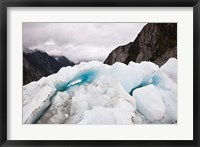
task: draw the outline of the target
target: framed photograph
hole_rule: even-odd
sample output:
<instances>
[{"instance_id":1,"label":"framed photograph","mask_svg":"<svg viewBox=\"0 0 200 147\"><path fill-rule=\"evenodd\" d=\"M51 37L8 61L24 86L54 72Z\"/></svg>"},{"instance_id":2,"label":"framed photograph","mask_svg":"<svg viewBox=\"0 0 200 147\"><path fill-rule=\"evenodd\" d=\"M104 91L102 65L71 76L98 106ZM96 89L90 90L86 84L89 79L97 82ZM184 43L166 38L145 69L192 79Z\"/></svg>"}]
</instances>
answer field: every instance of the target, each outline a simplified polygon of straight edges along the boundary
<instances>
[{"instance_id":1,"label":"framed photograph","mask_svg":"<svg viewBox=\"0 0 200 147\"><path fill-rule=\"evenodd\" d=\"M126 0L104 1L96 0L78 1L58 0L40 1L9 0L0 2L1 17L0 60L1 81L0 86L0 101L1 107L0 112L1 146L95 146L150 146L199 146L199 112L198 108L199 100L199 66L199 18L200 4L199 0L164 1Z\"/></svg>"}]
</instances>

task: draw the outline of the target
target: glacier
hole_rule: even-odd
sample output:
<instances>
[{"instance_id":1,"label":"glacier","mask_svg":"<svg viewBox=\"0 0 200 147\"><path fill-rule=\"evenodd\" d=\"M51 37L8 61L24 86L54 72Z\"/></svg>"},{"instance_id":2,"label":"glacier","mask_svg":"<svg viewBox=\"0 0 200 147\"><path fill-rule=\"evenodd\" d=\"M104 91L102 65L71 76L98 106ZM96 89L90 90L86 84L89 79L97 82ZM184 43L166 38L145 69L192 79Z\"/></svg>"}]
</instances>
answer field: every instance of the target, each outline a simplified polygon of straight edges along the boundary
<instances>
[{"instance_id":1,"label":"glacier","mask_svg":"<svg viewBox=\"0 0 200 147\"><path fill-rule=\"evenodd\" d=\"M117 62L111 66L98 61L82 62L79 64L72 67L63 67L58 72L47 77L43 77L39 81L35 81L23 86L23 124L103 124L116 124L120 125L141 124L172 124L177 123L177 59L171 57L164 65L160 67L151 62L145 61L137 63L131 61L128 65Z\"/></svg>"}]
</instances>

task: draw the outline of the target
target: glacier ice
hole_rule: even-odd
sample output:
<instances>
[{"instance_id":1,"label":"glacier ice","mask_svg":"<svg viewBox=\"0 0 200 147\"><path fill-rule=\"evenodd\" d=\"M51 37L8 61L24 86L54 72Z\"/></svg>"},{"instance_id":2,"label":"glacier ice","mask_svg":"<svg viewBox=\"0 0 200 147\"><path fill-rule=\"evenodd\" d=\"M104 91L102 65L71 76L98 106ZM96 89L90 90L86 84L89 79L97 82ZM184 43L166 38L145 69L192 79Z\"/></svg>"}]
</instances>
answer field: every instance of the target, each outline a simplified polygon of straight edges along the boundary
<instances>
[{"instance_id":1,"label":"glacier ice","mask_svg":"<svg viewBox=\"0 0 200 147\"><path fill-rule=\"evenodd\" d=\"M57 91L64 91L71 87L76 85L80 85L86 83L91 83L96 76L97 76L98 72L98 70L90 69L91 70L82 71L78 74L72 79L66 82L67 83L60 84L56 86Z\"/></svg>"},{"instance_id":2,"label":"glacier ice","mask_svg":"<svg viewBox=\"0 0 200 147\"><path fill-rule=\"evenodd\" d=\"M42 78L38 81L23 86L23 123L26 124L34 123L43 124L129 124L152 123L175 123L177 119L177 61L175 58L170 58L164 65L159 68L156 64L147 61L139 63L135 63L131 61L128 65L116 62L114 65L110 66L97 61L83 62L73 67L64 67L60 69L58 73Z\"/></svg>"},{"instance_id":3,"label":"glacier ice","mask_svg":"<svg viewBox=\"0 0 200 147\"><path fill-rule=\"evenodd\" d=\"M137 89L134 92L133 90L133 94L132 94L135 99L137 103L136 104L138 111L142 113L148 120L152 122L155 121L162 120L163 116L164 117L166 109L161 95L157 89L154 85L151 84Z\"/></svg>"},{"instance_id":4,"label":"glacier ice","mask_svg":"<svg viewBox=\"0 0 200 147\"><path fill-rule=\"evenodd\" d=\"M55 90L52 88L48 86L41 80L36 84L35 82L31 83L27 86L24 86L23 89L23 123L34 123L51 103L51 99L55 93Z\"/></svg>"}]
</instances>

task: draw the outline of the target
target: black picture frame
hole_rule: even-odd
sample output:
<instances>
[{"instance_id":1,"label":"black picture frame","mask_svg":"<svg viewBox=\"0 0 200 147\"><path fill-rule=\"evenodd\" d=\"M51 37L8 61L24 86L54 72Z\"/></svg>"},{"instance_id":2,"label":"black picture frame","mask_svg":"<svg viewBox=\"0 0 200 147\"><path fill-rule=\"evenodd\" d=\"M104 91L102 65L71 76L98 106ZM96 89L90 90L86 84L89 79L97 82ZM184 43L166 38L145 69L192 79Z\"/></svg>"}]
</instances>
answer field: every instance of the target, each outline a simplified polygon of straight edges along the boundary
<instances>
[{"instance_id":1,"label":"black picture frame","mask_svg":"<svg viewBox=\"0 0 200 147\"><path fill-rule=\"evenodd\" d=\"M199 79L200 51L199 53L200 45L200 4L199 0L28 0L0 0L0 49L0 145L3 146L75 146L73 147L80 146L153 146L172 146L177 147L188 146L199 146L199 128L198 124L200 123L199 118L200 118L198 105L199 107ZM20 140L7 140L7 73L7 12L7 8L10 7L67 7L74 7L72 6L80 7L193 7L193 32L194 36L193 41L194 45L193 50L193 81L194 85L193 94L193 116L194 120L193 129L193 140L182 140L184 141L176 140L156 140L148 141L150 140L133 141L129 140L125 141L119 140L111 140L107 141L103 140L84 140L86 141L77 140L57 141L53 140L49 141L45 140L30 141Z\"/></svg>"}]
</instances>

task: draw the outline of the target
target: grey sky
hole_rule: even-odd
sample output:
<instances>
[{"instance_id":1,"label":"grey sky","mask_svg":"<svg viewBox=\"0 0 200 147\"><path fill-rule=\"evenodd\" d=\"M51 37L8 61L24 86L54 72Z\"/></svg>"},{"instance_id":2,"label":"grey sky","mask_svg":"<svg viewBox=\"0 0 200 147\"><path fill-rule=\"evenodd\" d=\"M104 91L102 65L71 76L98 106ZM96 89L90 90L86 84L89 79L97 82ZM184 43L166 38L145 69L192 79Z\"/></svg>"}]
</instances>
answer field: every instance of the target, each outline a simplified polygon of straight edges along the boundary
<instances>
[{"instance_id":1,"label":"grey sky","mask_svg":"<svg viewBox=\"0 0 200 147\"><path fill-rule=\"evenodd\" d=\"M107 56L108 56L110 52L120 45L124 45L128 43L133 41L146 23L38 23L24 22L23 25L23 46L26 48L33 49L37 48L46 52L50 55L64 55L69 59L77 63L78 62L82 61L95 60L104 61Z\"/></svg>"}]
</instances>

